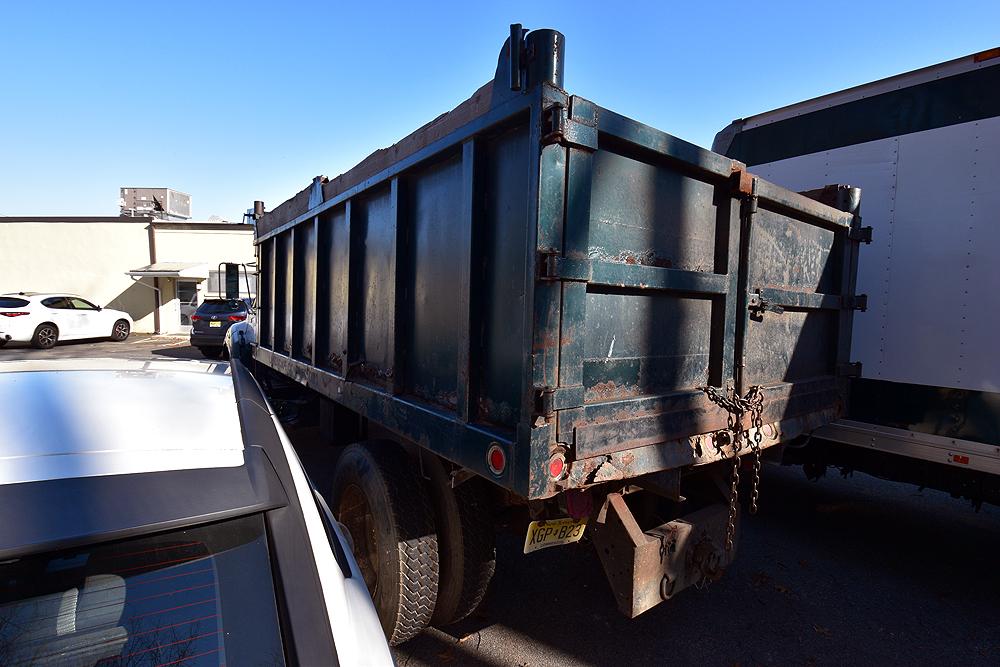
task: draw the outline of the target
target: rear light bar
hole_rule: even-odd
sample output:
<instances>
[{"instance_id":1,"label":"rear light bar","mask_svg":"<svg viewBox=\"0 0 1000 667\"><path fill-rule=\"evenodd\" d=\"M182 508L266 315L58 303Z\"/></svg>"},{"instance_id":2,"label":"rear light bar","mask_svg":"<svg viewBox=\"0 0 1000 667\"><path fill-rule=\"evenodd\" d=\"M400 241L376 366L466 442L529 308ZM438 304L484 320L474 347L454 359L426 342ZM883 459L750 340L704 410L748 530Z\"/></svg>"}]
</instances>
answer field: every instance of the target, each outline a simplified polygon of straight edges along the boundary
<instances>
[{"instance_id":1,"label":"rear light bar","mask_svg":"<svg viewBox=\"0 0 1000 667\"><path fill-rule=\"evenodd\" d=\"M15 312L4 312L0 313L4 316L8 317L12 317L25 316L30 315L30 313L25 311L19 311Z\"/></svg>"},{"instance_id":2,"label":"rear light bar","mask_svg":"<svg viewBox=\"0 0 1000 667\"><path fill-rule=\"evenodd\" d=\"M237 322L246 320L247 315L229 315L228 318L230 321Z\"/></svg>"}]
</instances>

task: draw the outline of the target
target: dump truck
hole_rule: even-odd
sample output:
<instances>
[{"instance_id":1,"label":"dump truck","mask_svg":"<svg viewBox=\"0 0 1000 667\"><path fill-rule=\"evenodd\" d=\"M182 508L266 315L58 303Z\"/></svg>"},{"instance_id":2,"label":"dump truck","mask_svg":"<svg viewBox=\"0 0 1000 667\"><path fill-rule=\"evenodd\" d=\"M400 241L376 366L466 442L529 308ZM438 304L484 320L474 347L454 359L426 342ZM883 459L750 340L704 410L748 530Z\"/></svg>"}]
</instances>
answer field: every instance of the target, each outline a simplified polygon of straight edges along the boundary
<instances>
[{"instance_id":1,"label":"dump truck","mask_svg":"<svg viewBox=\"0 0 1000 667\"><path fill-rule=\"evenodd\" d=\"M751 512L757 508L762 457L844 414L845 380L857 370L849 356L853 312L864 305L854 293L861 228L859 189L835 184L800 195L748 173L745 165L615 113L564 89L564 35L514 26L499 55L494 78L459 106L336 178L321 177L272 211L255 202L259 273L258 338L251 351L255 371L290 400L318 404L321 447L337 449L328 490L331 509L352 535L355 553L391 643L406 641L428 625L454 623L477 608L495 568L495 530L500 524L524 535L524 553L589 540L597 550L620 610L632 618L691 586L717 581L734 556L738 542L741 490Z\"/></svg>"},{"instance_id":2,"label":"dump truck","mask_svg":"<svg viewBox=\"0 0 1000 667\"><path fill-rule=\"evenodd\" d=\"M860 377L850 379L850 413L817 431L806 447L786 451L788 463L802 464L810 477L819 478L830 468L869 473L883 478L938 489L969 500L977 507L984 502L1000 505L1000 363L996 348L996 332L1000 326L1000 265L994 256L1000 245L1000 229L994 213L1000 205L1000 190L991 184L1000 165L1000 50L995 48L734 121L717 135L713 149L749 164L756 172L788 187L811 188L844 177L865 191L865 223L873 228L876 239L859 260L858 290L869 295L869 309L854 321L851 356L862 364Z\"/></svg>"}]
</instances>

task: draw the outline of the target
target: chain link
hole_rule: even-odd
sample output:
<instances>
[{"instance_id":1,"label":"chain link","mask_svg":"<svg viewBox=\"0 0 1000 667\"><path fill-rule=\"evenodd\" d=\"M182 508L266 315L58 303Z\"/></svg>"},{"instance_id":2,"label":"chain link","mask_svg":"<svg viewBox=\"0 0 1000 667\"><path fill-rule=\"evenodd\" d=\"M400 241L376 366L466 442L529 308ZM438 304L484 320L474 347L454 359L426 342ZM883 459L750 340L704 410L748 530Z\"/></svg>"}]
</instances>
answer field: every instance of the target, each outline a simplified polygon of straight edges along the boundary
<instances>
[{"instance_id":1,"label":"chain link","mask_svg":"<svg viewBox=\"0 0 1000 667\"><path fill-rule=\"evenodd\" d=\"M739 471L740 461L740 457L738 456L733 458L733 464L731 474L731 479L730 502L726 536L726 543L725 547L727 552L732 551L736 527L736 521L738 506L738 488L740 480Z\"/></svg>"},{"instance_id":2,"label":"chain link","mask_svg":"<svg viewBox=\"0 0 1000 667\"><path fill-rule=\"evenodd\" d=\"M756 514L759 495L761 461L763 413L764 401L762 385L754 385L743 398L734 390L728 394L717 388L708 386L702 388L710 400L728 412L727 428L717 433L714 439L716 449L724 454L719 436L724 433L731 438L734 456L731 477L730 502L726 541L726 551L732 551L735 535L738 500L739 470L741 454L746 438L754 458L750 513ZM743 430L743 418L746 413L750 414L752 428L754 432L751 438L748 430Z\"/></svg>"},{"instance_id":3,"label":"chain link","mask_svg":"<svg viewBox=\"0 0 1000 667\"><path fill-rule=\"evenodd\" d=\"M759 486L760 482L762 430L763 396L762 387L756 384L748 393L745 399L749 404L749 411L751 415L752 428L754 429L751 446L754 455L753 470L753 481L751 499L750 512L753 516L758 512L757 503L759 495Z\"/></svg>"}]
</instances>

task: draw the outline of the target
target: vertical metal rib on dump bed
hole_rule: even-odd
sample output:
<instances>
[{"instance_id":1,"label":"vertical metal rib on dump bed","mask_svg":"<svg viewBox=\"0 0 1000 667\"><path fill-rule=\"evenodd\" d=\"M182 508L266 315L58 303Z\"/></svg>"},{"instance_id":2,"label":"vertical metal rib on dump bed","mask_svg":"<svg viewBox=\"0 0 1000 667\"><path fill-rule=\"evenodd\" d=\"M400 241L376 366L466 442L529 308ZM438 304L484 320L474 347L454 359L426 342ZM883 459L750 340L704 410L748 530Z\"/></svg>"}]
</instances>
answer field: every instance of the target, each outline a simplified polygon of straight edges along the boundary
<instances>
[{"instance_id":1,"label":"vertical metal rib on dump bed","mask_svg":"<svg viewBox=\"0 0 1000 667\"><path fill-rule=\"evenodd\" d=\"M588 146L564 134L557 149L565 153L542 164L543 182L548 164L555 173L567 161L567 195L563 246L537 248L563 288L558 338L536 329L536 360L544 369L542 391L557 427L552 446L562 445L576 460L565 486L632 477L657 470L713 460L719 457L708 434L726 426L726 413L708 401L701 388L735 386L742 394L753 385L765 386L765 420L770 443L820 425L840 409L838 367L845 362L853 296L857 241L849 238L855 216L752 177L737 163L572 96L560 102L567 108L565 124L578 139L587 127L597 130ZM538 492L551 483L542 473L532 480ZM541 298L536 303L536 328L546 307Z\"/></svg>"},{"instance_id":2,"label":"vertical metal rib on dump bed","mask_svg":"<svg viewBox=\"0 0 1000 667\"><path fill-rule=\"evenodd\" d=\"M408 438L527 497L545 497L559 490L715 460L733 453L716 449L705 435L726 426L726 413L708 400L700 388L764 386L769 444L827 422L839 408L837 371L846 360L857 241L849 236L856 217L749 176L740 164L565 93L560 87L561 34L537 30L521 45L526 62L518 91L511 91L506 44L492 87L492 106L466 124L325 201L321 183L310 208L296 214L292 199L260 229L261 329L256 359ZM510 464L499 476L490 473L485 454L495 443L506 450ZM567 455L569 475L551 480L546 463L553 453Z\"/></svg>"}]
</instances>

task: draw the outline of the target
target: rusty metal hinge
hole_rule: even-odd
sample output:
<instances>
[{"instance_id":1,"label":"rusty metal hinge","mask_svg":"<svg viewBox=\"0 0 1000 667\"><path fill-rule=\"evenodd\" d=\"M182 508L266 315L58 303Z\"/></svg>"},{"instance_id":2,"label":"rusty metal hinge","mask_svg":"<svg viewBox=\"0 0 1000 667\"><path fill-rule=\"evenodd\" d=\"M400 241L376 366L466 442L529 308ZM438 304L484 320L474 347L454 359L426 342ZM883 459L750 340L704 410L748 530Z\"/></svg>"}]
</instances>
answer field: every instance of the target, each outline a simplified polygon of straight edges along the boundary
<instances>
[{"instance_id":1,"label":"rusty metal hinge","mask_svg":"<svg viewBox=\"0 0 1000 667\"><path fill-rule=\"evenodd\" d=\"M542 120L542 144L545 145L558 143L562 143L569 117L568 108L562 104L557 103L549 107L543 111Z\"/></svg>"},{"instance_id":2,"label":"rusty metal hinge","mask_svg":"<svg viewBox=\"0 0 1000 667\"><path fill-rule=\"evenodd\" d=\"M535 388L535 414L547 417L551 416L558 410L581 407L584 403L585 388L581 385L561 387L544 386Z\"/></svg>"},{"instance_id":3,"label":"rusty metal hinge","mask_svg":"<svg viewBox=\"0 0 1000 667\"><path fill-rule=\"evenodd\" d=\"M559 280L559 255L558 251L552 250L539 250L537 259L538 273L539 278L545 280Z\"/></svg>"},{"instance_id":4,"label":"rusty metal hinge","mask_svg":"<svg viewBox=\"0 0 1000 667\"><path fill-rule=\"evenodd\" d=\"M541 280L554 280L587 282L592 279L592 266L589 260L572 259L564 257L554 250L543 250L538 252L538 275Z\"/></svg>"},{"instance_id":5,"label":"rusty metal hinge","mask_svg":"<svg viewBox=\"0 0 1000 667\"><path fill-rule=\"evenodd\" d=\"M869 226L863 227L858 224L853 224L848 233L848 239L854 241L870 244L872 240L873 227ZM855 219L860 223L860 215Z\"/></svg>"},{"instance_id":6,"label":"rusty metal hinge","mask_svg":"<svg viewBox=\"0 0 1000 667\"><path fill-rule=\"evenodd\" d=\"M544 387L540 388L536 388L535 395L535 414L547 417L553 415L555 411L554 402L555 389L552 387Z\"/></svg>"},{"instance_id":7,"label":"rusty metal hinge","mask_svg":"<svg viewBox=\"0 0 1000 667\"><path fill-rule=\"evenodd\" d=\"M541 141L542 145L559 144L564 146L593 151L597 151L597 128L580 122L572 118L568 107L563 104L557 103L543 110L542 114Z\"/></svg>"},{"instance_id":8,"label":"rusty metal hinge","mask_svg":"<svg viewBox=\"0 0 1000 667\"><path fill-rule=\"evenodd\" d=\"M861 362L848 362L837 365L836 374L841 377L860 377L862 372L862 366Z\"/></svg>"},{"instance_id":9,"label":"rusty metal hinge","mask_svg":"<svg viewBox=\"0 0 1000 667\"><path fill-rule=\"evenodd\" d=\"M843 307L847 309L859 310L863 312L867 310L868 304L868 294L860 294L858 295L848 295L843 298Z\"/></svg>"}]
</instances>

